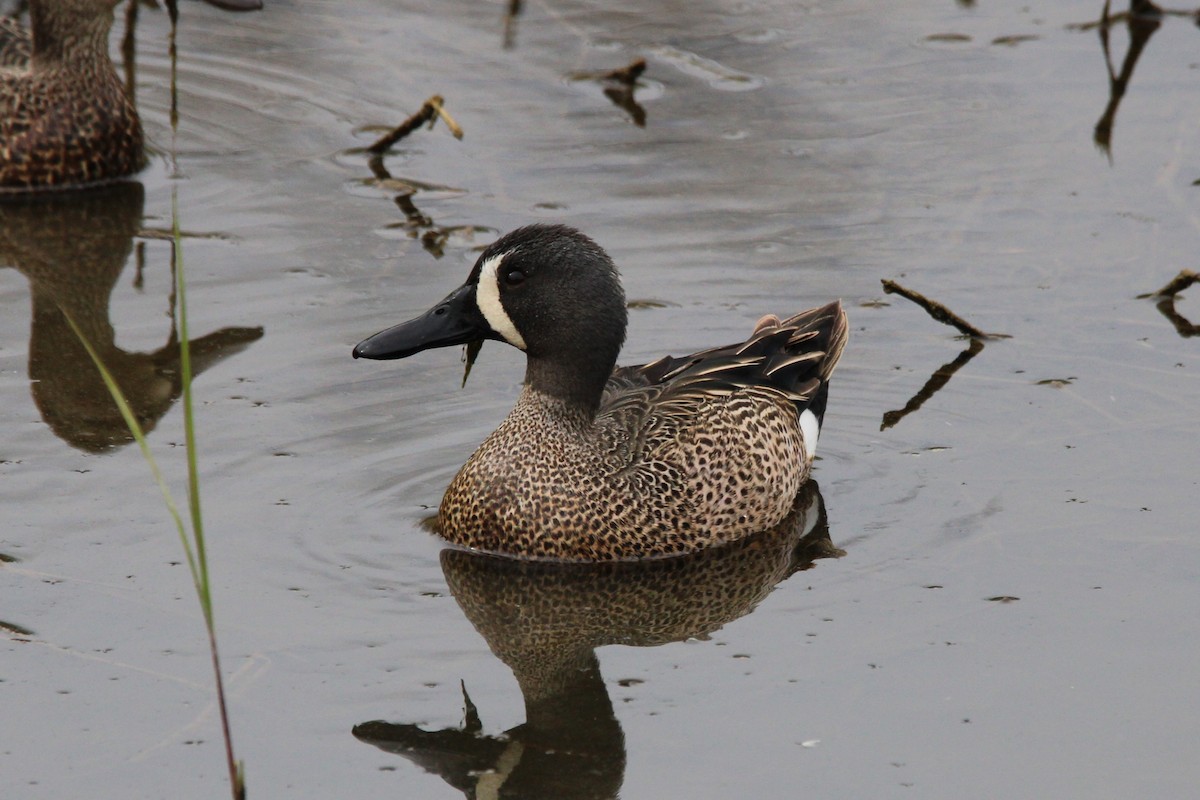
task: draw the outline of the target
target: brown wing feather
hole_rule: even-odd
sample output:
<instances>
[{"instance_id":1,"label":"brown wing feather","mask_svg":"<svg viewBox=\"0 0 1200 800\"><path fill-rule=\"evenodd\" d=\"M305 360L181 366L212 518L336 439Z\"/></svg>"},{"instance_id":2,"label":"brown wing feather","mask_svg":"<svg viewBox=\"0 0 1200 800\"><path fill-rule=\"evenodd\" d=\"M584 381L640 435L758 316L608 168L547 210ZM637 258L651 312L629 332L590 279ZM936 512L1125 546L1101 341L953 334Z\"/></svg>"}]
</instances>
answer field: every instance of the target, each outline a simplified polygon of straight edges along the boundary
<instances>
[{"instance_id":1,"label":"brown wing feather","mask_svg":"<svg viewBox=\"0 0 1200 800\"><path fill-rule=\"evenodd\" d=\"M621 432L621 440L613 443L614 448L626 449L632 460L651 442L659 441L709 403L747 389L772 389L801 411L811 408L820 420L823 416L828 382L847 341L847 322L839 302L803 312L780 322L777 317L763 317L747 341L676 358L668 356L644 365L618 368L609 379L598 412L610 430Z\"/></svg>"},{"instance_id":2,"label":"brown wing feather","mask_svg":"<svg viewBox=\"0 0 1200 800\"><path fill-rule=\"evenodd\" d=\"M808 310L782 321L771 315L759 321L750 339L741 343L715 348L678 358L668 356L641 366L618 368L610 379L601 402L600 414L620 411L627 405L649 408L682 404L712 396L723 396L735 390L754 386L775 388L791 397L800 406L812 400L830 378L847 341L847 321L839 302Z\"/></svg>"}]
</instances>

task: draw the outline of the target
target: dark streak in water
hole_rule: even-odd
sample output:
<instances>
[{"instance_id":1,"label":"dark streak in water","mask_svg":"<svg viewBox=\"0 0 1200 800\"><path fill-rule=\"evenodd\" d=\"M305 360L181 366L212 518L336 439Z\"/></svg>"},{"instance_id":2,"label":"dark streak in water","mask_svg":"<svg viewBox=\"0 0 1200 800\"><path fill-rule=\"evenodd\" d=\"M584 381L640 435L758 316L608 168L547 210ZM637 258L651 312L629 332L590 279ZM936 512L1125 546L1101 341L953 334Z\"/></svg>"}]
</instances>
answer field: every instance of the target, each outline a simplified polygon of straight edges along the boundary
<instances>
[{"instance_id":1,"label":"dark streak in water","mask_svg":"<svg viewBox=\"0 0 1200 800\"><path fill-rule=\"evenodd\" d=\"M983 340L972 338L968 347L953 360L936 369L924 386L914 395L902 409L885 412L879 429L883 431L896 425L901 419L917 410L938 391L945 386L954 374L983 350L984 346Z\"/></svg>"}]
</instances>

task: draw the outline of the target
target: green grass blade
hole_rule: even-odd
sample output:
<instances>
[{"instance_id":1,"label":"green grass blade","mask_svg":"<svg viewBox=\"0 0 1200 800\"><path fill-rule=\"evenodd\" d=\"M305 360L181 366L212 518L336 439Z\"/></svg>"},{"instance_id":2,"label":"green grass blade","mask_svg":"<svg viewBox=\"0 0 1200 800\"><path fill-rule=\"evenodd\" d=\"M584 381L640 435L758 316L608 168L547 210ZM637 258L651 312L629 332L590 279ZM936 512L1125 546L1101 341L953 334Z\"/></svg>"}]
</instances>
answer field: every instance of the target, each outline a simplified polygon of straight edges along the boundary
<instances>
[{"instance_id":1,"label":"green grass blade","mask_svg":"<svg viewBox=\"0 0 1200 800\"><path fill-rule=\"evenodd\" d=\"M192 385L192 374L187 313L186 285L176 193L172 193L173 242L173 259L175 263L176 289L178 312L183 411L188 483L188 502L199 569L198 587L206 622L211 627L213 623L213 616L200 497L199 476L197 460Z\"/></svg>"},{"instance_id":2,"label":"green grass blade","mask_svg":"<svg viewBox=\"0 0 1200 800\"><path fill-rule=\"evenodd\" d=\"M193 580L199 591L201 571L197 563L197 558L189 541L182 517L166 483L165 479L150 450L145 434L123 392L95 349L69 313L60 307L61 312L96 366L126 425L135 439L161 493L165 504L176 526Z\"/></svg>"},{"instance_id":3,"label":"green grass blade","mask_svg":"<svg viewBox=\"0 0 1200 800\"><path fill-rule=\"evenodd\" d=\"M219 711L233 800L244 800L246 794L243 762L235 759L218 651L202 520L192 390L192 371L187 320L186 289L182 257L182 238L180 230L176 193L172 192L173 240L172 261L178 307L180 361L188 486L188 506L193 535L190 541L183 518L150 448L144 432L121 388L96 351L69 313L60 307L65 318L98 370L127 427L135 439L161 493L166 507L175 524L201 606L209 641Z\"/></svg>"},{"instance_id":4,"label":"green grass blade","mask_svg":"<svg viewBox=\"0 0 1200 800\"><path fill-rule=\"evenodd\" d=\"M173 240L172 259L178 315L182 396L187 464L189 508L199 571L196 584L208 634L217 701L233 800L244 800L246 794L243 763L235 757L218 648L213 607L211 596L201 507L192 386L192 372L187 312L186 285L178 209L177 190L172 188L172 224Z\"/></svg>"}]
</instances>

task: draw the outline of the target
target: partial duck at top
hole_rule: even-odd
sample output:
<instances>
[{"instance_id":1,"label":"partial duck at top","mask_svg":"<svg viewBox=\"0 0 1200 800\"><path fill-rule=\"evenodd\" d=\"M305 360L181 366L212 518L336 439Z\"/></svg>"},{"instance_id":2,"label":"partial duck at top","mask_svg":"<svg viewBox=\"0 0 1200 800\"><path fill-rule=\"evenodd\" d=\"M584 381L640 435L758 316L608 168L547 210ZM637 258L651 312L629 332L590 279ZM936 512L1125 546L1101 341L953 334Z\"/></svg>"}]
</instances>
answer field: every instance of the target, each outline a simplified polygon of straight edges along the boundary
<instances>
[{"instance_id":1,"label":"partial duck at top","mask_svg":"<svg viewBox=\"0 0 1200 800\"><path fill-rule=\"evenodd\" d=\"M27 33L11 20L0 20L0 193L19 193L74 188L110 182L133 175L145 165L144 137L138 114L108 55L108 40L114 9L121 0L29 0L30 29ZM212 5L233 10L248 10L260 6L257 0L208 0Z\"/></svg>"},{"instance_id":2,"label":"partial duck at top","mask_svg":"<svg viewBox=\"0 0 1200 800\"><path fill-rule=\"evenodd\" d=\"M459 470L440 503L437 527L444 539L472 549L529 558L599 561L671 556L722 544L771 528L787 516L810 473L827 401L829 381L847 340L847 319L838 301L785 318L763 317L745 342L633 367L614 367L627 330L626 303L615 266L603 249L585 235L566 226L534 225L508 233L482 252L465 284L420 317L374 335L353 348L355 358L401 359L426 349L493 339L506 342L527 353L525 383L514 409Z\"/></svg>"}]
</instances>

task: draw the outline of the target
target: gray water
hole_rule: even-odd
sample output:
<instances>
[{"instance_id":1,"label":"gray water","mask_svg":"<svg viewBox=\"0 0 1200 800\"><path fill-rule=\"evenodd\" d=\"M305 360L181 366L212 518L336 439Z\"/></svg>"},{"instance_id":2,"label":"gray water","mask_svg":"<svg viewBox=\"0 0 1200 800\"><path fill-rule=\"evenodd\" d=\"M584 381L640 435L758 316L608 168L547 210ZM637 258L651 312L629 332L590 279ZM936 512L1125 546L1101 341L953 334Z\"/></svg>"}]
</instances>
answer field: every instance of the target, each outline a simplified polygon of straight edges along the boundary
<instances>
[{"instance_id":1,"label":"gray water","mask_svg":"<svg viewBox=\"0 0 1200 800\"><path fill-rule=\"evenodd\" d=\"M1197 794L1200 549L1197 544L1199 342L1200 286L1167 305L1140 298L1194 263L1200 231L1200 117L1195 100L1200 32L1187 16L1109 29L1117 108L1096 22L1101 2L574 2L527 2L505 36L505 2L268 2L262 13L235 16L189 2L179 28L179 129L171 131L166 14L143 8L137 28L136 92L154 154L136 189L1 213L0 310L0 797L213 798L227 791L206 643L179 542L137 448L125 442L50 305L72 302L142 398L155 452L182 499L183 435L171 338L170 199L177 192L193 336L206 354L195 388L206 529L236 748L253 797L397 796L662 797L1182 798ZM464 279L479 248L512 227L543 219L581 227L614 255L631 299L655 301L632 311L624 364L740 340L759 316L844 299L852 335L833 388L816 474L827 516L808 519L821 561L791 560L789 542L769 557L583 577L491 566L450 554L421 525L457 468L513 403L522 373L520 353L489 342L464 389L458 353L444 349L392 364L350 360L354 342L427 307ZM441 125L404 139L384 162L394 181L375 179L362 148L438 93L466 133L458 142ZM879 284L886 277L929 295L1001 339L976 348ZM642 112L613 104L593 76L641 57L649 64L633 96ZM1133 32L1141 37L1131 77L1121 78Z\"/></svg>"}]
</instances>

